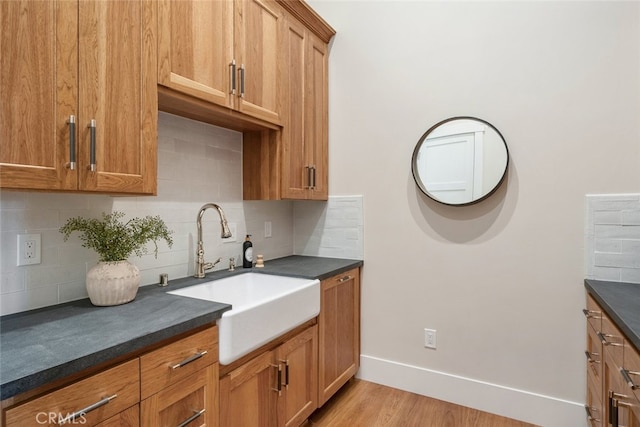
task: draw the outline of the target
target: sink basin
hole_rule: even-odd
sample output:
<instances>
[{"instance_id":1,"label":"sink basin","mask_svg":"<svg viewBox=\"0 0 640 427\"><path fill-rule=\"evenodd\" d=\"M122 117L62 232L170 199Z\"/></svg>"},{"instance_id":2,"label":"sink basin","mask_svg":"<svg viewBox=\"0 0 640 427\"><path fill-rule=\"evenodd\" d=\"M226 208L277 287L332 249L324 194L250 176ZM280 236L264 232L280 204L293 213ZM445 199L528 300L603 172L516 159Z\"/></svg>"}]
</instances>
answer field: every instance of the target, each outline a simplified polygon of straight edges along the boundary
<instances>
[{"instance_id":1,"label":"sink basin","mask_svg":"<svg viewBox=\"0 0 640 427\"><path fill-rule=\"evenodd\" d=\"M169 294L231 304L233 309L225 312L217 322L219 330L219 359L222 364L229 364L275 338L318 315L320 308L320 280L303 279L257 273L245 273L168 292Z\"/></svg>"}]
</instances>

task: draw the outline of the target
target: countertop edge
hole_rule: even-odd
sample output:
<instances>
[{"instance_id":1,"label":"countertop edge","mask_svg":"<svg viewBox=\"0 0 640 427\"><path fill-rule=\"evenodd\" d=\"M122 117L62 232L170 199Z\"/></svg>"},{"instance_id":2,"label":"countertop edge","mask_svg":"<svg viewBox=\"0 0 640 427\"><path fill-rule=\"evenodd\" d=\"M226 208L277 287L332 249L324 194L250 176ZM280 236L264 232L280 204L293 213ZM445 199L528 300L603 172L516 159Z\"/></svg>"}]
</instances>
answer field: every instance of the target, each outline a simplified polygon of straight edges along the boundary
<instances>
[{"instance_id":1,"label":"countertop edge","mask_svg":"<svg viewBox=\"0 0 640 427\"><path fill-rule=\"evenodd\" d=\"M0 377L0 400L6 400L37 389L49 383L62 380L97 366L135 354L158 343L216 321L221 317L223 312L231 308L228 304L213 302L214 306L211 311L165 327L136 336L132 336L109 347L75 358L60 364L35 371L22 377L3 382ZM250 271L294 277L309 278L323 280L361 266L365 263L360 260L293 255L265 262L265 268L239 269L235 273L222 270L208 274L206 280L213 280ZM171 280L172 286L145 290L158 294L195 284L204 280L187 277ZM17 313L13 315L2 316L8 319L17 316L28 316L28 313ZM34 312L55 308L34 309ZM70 304L66 303L59 306Z\"/></svg>"},{"instance_id":2,"label":"countertop edge","mask_svg":"<svg viewBox=\"0 0 640 427\"><path fill-rule=\"evenodd\" d=\"M591 279L585 279L584 282L585 287L590 295L594 298L625 336L634 346L640 352L640 332L631 328L625 319L624 316L619 313L620 309L611 305L611 302L597 289L602 286L614 286L617 284L621 286L637 286L640 290L640 284L636 284L621 282L609 282Z\"/></svg>"}]
</instances>

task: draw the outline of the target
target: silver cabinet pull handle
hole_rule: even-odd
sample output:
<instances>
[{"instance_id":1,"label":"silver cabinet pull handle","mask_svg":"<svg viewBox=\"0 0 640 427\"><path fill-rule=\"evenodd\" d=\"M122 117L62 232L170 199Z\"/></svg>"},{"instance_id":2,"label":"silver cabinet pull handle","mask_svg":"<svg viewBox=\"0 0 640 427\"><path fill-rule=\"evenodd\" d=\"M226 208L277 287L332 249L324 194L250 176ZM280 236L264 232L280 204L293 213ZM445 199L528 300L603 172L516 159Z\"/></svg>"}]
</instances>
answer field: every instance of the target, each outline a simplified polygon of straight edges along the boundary
<instances>
[{"instance_id":1,"label":"silver cabinet pull handle","mask_svg":"<svg viewBox=\"0 0 640 427\"><path fill-rule=\"evenodd\" d=\"M59 424L64 424L71 421L75 421L77 418L81 417L90 412L109 403L112 400L117 397L117 394L112 395L112 396L104 398L97 402L67 416L59 421Z\"/></svg>"},{"instance_id":2,"label":"silver cabinet pull handle","mask_svg":"<svg viewBox=\"0 0 640 427\"><path fill-rule=\"evenodd\" d=\"M271 367L276 369L276 377L275 379L276 383L275 387L270 388L273 391L278 392L278 395L281 395L282 389L282 366L279 364L275 365L271 363Z\"/></svg>"},{"instance_id":3,"label":"silver cabinet pull handle","mask_svg":"<svg viewBox=\"0 0 640 427\"><path fill-rule=\"evenodd\" d=\"M76 140L75 129L76 121L74 115L70 115L67 122L69 126L69 162L66 166L71 170L75 170L76 162Z\"/></svg>"},{"instance_id":4,"label":"silver cabinet pull handle","mask_svg":"<svg viewBox=\"0 0 640 427\"><path fill-rule=\"evenodd\" d=\"M244 64L241 64L241 65L239 69L240 87L240 97L244 99L245 91L245 69Z\"/></svg>"},{"instance_id":5,"label":"silver cabinet pull handle","mask_svg":"<svg viewBox=\"0 0 640 427\"><path fill-rule=\"evenodd\" d=\"M96 167L96 120L92 119L89 124L90 134L90 164L88 168L91 172L95 172L97 168Z\"/></svg>"},{"instance_id":6,"label":"silver cabinet pull handle","mask_svg":"<svg viewBox=\"0 0 640 427\"><path fill-rule=\"evenodd\" d=\"M640 372L625 370L627 369L620 368L620 372L628 386L633 390L636 390L640 389L640 385L634 383L634 382L630 375L639 376L640 376Z\"/></svg>"},{"instance_id":7,"label":"silver cabinet pull handle","mask_svg":"<svg viewBox=\"0 0 640 427\"><path fill-rule=\"evenodd\" d=\"M596 408L592 408L587 405L585 405L585 409L587 414L587 419L590 421L600 422L600 419L596 418L592 415L592 411L597 413L597 409Z\"/></svg>"},{"instance_id":8,"label":"silver cabinet pull handle","mask_svg":"<svg viewBox=\"0 0 640 427\"><path fill-rule=\"evenodd\" d=\"M596 353L590 353L589 351L585 351L585 354L588 362L593 364L594 363L600 363L600 361L598 360L593 359L592 356L597 356L600 354Z\"/></svg>"},{"instance_id":9,"label":"silver cabinet pull handle","mask_svg":"<svg viewBox=\"0 0 640 427\"><path fill-rule=\"evenodd\" d=\"M305 167L307 174L307 184L305 187L306 189L310 189L311 187L311 167L307 165Z\"/></svg>"},{"instance_id":10,"label":"silver cabinet pull handle","mask_svg":"<svg viewBox=\"0 0 640 427\"><path fill-rule=\"evenodd\" d=\"M598 332L597 335L604 346L609 346L620 347L624 345L620 343L616 343L608 341L606 337L613 337L613 335L607 334L601 333L603 332Z\"/></svg>"},{"instance_id":11,"label":"silver cabinet pull handle","mask_svg":"<svg viewBox=\"0 0 640 427\"><path fill-rule=\"evenodd\" d=\"M181 423L176 426L178 427L184 427L194 420L201 416L202 415L206 412L206 408L204 408L198 411L194 411L194 415L193 415Z\"/></svg>"},{"instance_id":12,"label":"silver cabinet pull handle","mask_svg":"<svg viewBox=\"0 0 640 427\"><path fill-rule=\"evenodd\" d=\"M177 364L171 366L171 369L175 370L184 366L202 357L207 354L206 350L199 352L185 359Z\"/></svg>"},{"instance_id":13,"label":"silver cabinet pull handle","mask_svg":"<svg viewBox=\"0 0 640 427\"><path fill-rule=\"evenodd\" d=\"M343 283L352 279L352 276L348 275L347 275L338 279L338 280L339 283Z\"/></svg>"},{"instance_id":14,"label":"silver cabinet pull handle","mask_svg":"<svg viewBox=\"0 0 640 427\"><path fill-rule=\"evenodd\" d=\"M236 64L235 60L231 60L233 61L229 64L230 70L230 78L231 88L230 92L232 95L236 95Z\"/></svg>"},{"instance_id":15,"label":"silver cabinet pull handle","mask_svg":"<svg viewBox=\"0 0 640 427\"><path fill-rule=\"evenodd\" d=\"M592 310L584 309L582 310L586 318L589 318L600 319L601 312Z\"/></svg>"}]
</instances>

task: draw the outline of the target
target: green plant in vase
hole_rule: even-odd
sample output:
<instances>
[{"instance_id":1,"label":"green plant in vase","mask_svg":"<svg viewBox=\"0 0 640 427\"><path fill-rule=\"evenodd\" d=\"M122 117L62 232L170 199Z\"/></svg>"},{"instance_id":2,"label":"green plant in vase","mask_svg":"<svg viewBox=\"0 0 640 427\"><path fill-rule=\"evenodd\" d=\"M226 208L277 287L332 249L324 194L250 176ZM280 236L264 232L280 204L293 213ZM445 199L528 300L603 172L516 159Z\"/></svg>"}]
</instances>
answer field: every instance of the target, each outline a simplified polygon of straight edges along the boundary
<instances>
[{"instance_id":1,"label":"green plant in vase","mask_svg":"<svg viewBox=\"0 0 640 427\"><path fill-rule=\"evenodd\" d=\"M147 244L153 241L155 248L154 253L157 259L158 247L158 241L163 240L171 247L173 243L170 230L159 216L147 216L143 218L133 218L125 221L123 212L115 211L111 213L102 213L102 219L88 219L80 217L70 218L60 230L66 242L73 232L78 232L83 247L93 249L99 256L99 263L87 272L87 291L93 304L102 306L111 305L117 305L129 302L135 298L140 282L140 276L138 268L126 260L133 254L140 256L147 252Z\"/></svg>"}]
</instances>

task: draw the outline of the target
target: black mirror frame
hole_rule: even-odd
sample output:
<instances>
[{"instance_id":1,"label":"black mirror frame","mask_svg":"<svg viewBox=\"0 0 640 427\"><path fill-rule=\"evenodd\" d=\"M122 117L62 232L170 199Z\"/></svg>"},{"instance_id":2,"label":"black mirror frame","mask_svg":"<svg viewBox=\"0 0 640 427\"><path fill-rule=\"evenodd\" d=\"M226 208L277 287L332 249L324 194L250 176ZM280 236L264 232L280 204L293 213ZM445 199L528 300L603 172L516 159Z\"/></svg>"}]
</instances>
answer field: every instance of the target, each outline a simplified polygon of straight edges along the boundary
<instances>
[{"instance_id":1,"label":"black mirror frame","mask_svg":"<svg viewBox=\"0 0 640 427\"><path fill-rule=\"evenodd\" d=\"M431 199L441 204L452 206L466 206L476 204L486 199L494 193L495 193L505 180L509 166L510 158L508 146L505 139L498 129L485 120L469 116L456 116L440 121L426 131L419 140L414 149L411 162L411 169L414 180L421 192ZM448 203L440 200L432 196L427 190L422 182L417 175L417 159L418 153L423 143L431 132L443 124L459 119L475 120L487 125L497 133L503 142L506 153L506 161L503 173L500 179L492 189L488 193L477 199L464 203Z\"/></svg>"}]
</instances>

